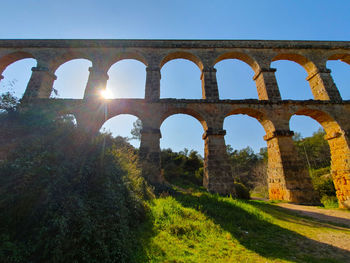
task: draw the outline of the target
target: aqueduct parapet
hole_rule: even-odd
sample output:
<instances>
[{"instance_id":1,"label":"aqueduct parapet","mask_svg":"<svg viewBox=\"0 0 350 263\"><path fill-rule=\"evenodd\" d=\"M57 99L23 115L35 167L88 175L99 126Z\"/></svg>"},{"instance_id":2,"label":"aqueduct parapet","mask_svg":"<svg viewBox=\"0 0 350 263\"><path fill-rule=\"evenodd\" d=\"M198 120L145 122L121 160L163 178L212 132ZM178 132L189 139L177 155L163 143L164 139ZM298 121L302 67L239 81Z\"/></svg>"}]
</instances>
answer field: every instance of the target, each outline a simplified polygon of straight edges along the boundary
<instances>
[{"instance_id":1,"label":"aqueduct parapet","mask_svg":"<svg viewBox=\"0 0 350 263\"><path fill-rule=\"evenodd\" d=\"M228 164L224 136L223 122L226 116L237 114L246 114L258 120L266 131L265 139L268 146L268 174L270 198L300 203L312 203L316 200L307 171L298 158L292 139L293 132L289 129L289 121L292 115L306 115L318 121L326 131L326 138L330 145L332 160L332 175L341 207L350 207L350 153L349 142L350 124L349 119L350 101L343 101L326 65L327 60L342 60L350 65L350 42L314 41L258 41L214 40L0 40L0 81L5 68L15 61L26 58L35 58L38 64L32 70L32 74L22 100L25 103L41 104L61 114L74 114L79 127L91 132L97 132L106 120L120 114L133 114L142 120L143 126L141 138L140 155L143 173L152 183L162 183L163 179L160 173L160 126L165 119L173 114L182 113L195 117L202 125L205 145L204 186L210 191L226 194L234 192L232 173ZM162 66L169 61L178 58L187 59L195 63L202 72L202 100L160 99L160 82ZM129 58L138 60L146 65L145 99L124 99L102 100L99 96L101 90L105 89L108 78L108 69L118 61ZM259 100L220 100L216 74L215 64L222 60L231 58L240 60L251 66L255 73L254 78L258 92ZM55 71L62 64L75 58L84 58L93 62L83 99L49 99L56 78ZM303 66L307 73L314 100L302 101L282 100L275 76L275 69L271 68L271 62L282 59L291 60Z\"/></svg>"}]
</instances>

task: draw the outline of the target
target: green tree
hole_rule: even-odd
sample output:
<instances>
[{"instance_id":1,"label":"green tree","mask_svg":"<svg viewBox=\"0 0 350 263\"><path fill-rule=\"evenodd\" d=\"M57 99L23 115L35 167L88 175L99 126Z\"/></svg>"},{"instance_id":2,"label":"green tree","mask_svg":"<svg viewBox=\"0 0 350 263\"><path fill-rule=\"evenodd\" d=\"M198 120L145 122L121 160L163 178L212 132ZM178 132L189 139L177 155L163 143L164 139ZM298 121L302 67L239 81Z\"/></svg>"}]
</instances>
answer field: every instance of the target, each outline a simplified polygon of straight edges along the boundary
<instances>
[{"instance_id":1,"label":"green tree","mask_svg":"<svg viewBox=\"0 0 350 263\"><path fill-rule=\"evenodd\" d=\"M297 140L295 142L299 156L305 161L305 164L309 165L311 169L317 169L326 167L330 166L330 150L328 142L324 138L325 134L324 130L321 128L310 137L304 138L300 138Z\"/></svg>"},{"instance_id":2,"label":"green tree","mask_svg":"<svg viewBox=\"0 0 350 263\"><path fill-rule=\"evenodd\" d=\"M137 119L133 124L133 129L131 130L132 138L133 139L141 140L142 123L143 122L139 119Z\"/></svg>"}]
</instances>

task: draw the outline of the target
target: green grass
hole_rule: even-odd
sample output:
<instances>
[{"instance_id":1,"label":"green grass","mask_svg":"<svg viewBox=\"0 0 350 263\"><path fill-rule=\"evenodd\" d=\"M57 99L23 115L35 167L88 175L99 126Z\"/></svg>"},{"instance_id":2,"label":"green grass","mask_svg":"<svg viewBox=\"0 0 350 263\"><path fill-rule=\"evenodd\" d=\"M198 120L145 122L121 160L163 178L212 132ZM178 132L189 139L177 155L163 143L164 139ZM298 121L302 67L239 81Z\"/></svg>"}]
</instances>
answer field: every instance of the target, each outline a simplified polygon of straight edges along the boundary
<instances>
[{"instance_id":1,"label":"green grass","mask_svg":"<svg viewBox=\"0 0 350 263\"><path fill-rule=\"evenodd\" d=\"M168 196L156 199L149 203L148 221L140 226L137 234L141 241L140 247L134 254L134 262L284 262L350 262L350 252L318 241L320 236L330 234L334 237L341 235L350 237L350 231L331 225L300 217L270 203L261 201L243 201L211 194L198 190L182 192L178 191L174 196Z\"/></svg>"}]
</instances>

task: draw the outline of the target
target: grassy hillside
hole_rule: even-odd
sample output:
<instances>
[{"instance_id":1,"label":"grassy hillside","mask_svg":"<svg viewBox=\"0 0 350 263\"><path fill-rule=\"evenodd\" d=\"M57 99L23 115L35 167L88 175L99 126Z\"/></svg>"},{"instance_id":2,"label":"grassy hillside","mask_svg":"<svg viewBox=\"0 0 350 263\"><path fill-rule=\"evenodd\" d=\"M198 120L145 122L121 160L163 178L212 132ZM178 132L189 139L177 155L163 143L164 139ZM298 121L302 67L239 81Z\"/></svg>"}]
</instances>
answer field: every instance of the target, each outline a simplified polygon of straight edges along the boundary
<instances>
[{"instance_id":1,"label":"grassy hillside","mask_svg":"<svg viewBox=\"0 0 350 263\"><path fill-rule=\"evenodd\" d=\"M322 223L309 219L299 217L283 209L266 202L258 201L245 201L214 195L201 191L188 192L180 191L173 195L155 199L149 203L148 221L140 227L139 232L142 242L140 249L134 255L135 262L328 262L350 262L350 252L321 242L319 240L326 235L332 236L336 240L342 238L350 239L350 231L345 229Z\"/></svg>"}]
</instances>

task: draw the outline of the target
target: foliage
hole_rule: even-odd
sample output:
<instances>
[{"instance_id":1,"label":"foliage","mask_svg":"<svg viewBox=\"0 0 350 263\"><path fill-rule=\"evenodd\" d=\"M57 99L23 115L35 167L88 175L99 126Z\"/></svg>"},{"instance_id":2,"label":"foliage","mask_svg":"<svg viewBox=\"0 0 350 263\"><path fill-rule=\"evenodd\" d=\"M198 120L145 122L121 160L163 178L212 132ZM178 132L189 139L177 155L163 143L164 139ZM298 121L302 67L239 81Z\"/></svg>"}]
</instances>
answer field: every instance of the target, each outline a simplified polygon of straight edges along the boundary
<instances>
[{"instance_id":1,"label":"foliage","mask_svg":"<svg viewBox=\"0 0 350 263\"><path fill-rule=\"evenodd\" d=\"M308 165L310 169L317 169L326 167L330 166L330 150L328 142L324 138L325 134L324 130L321 128L310 137L304 138L299 137L295 140L295 144L298 152L301 157L305 162L305 165Z\"/></svg>"},{"instance_id":2,"label":"foliage","mask_svg":"<svg viewBox=\"0 0 350 263\"><path fill-rule=\"evenodd\" d=\"M333 196L323 195L320 201L321 201L321 202L325 208L337 208L339 207L338 202L338 200L336 196Z\"/></svg>"},{"instance_id":3,"label":"foliage","mask_svg":"<svg viewBox=\"0 0 350 263\"><path fill-rule=\"evenodd\" d=\"M241 183L250 189L252 189L255 187L254 183L256 176L254 172L254 167L256 167L263 163L265 164L264 159L264 152L262 149L261 154L255 154L251 147L247 147L240 150L233 150L231 146L228 146L227 150L228 152L229 160L231 167L233 175L235 181Z\"/></svg>"},{"instance_id":4,"label":"foliage","mask_svg":"<svg viewBox=\"0 0 350 263\"><path fill-rule=\"evenodd\" d=\"M235 182L234 185L236 193L236 197L240 199L244 199L248 200L250 199L250 195L249 190L246 186L241 183L239 183Z\"/></svg>"},{"instance_id":5,"label":"foliage","mask_svg":"<svg viewBox=\"0 0 350 263\"><path fill-rule=\"evenodd\" d=\"M259 160L258 164L253 167L252 168L252 174L253 176L252 181L253 187L251 191L251 195L255 197L268 199L269 197L268 187L267 182L268 182L267 173L267 160L264 159L260 161Z\"/></svg>"},{"instance_id":6,"label":"foliage","mask_svg":"<svg viewBox=\"0 0 350 263\"><path fill-rule=\"evenodd\" d=\"M142 140L141 139L141 135L142 125L142 121L139 119L137 119L133 124L133 129L131 131L132 139Z\"/></svg>"},{"instance_id":7,"label":"foliage","mask_svg":"<svg viewBox=\"0 0 350 263\"><path fill-rule=\"evenodd\" d=\"M180 183L181 185L188 184L193 184L199 186L203 185L203 161L201 156L197 152L193 150L189 152L186 148L178 153L174 152L170 149L164 149L161 153L161 161L163 174L166 180L171 183Z\"/></svg>"},{"instance_id":8,"label":"foliage","mask_svg":"<svg viewBox=\"0 0 350 263\"><path fill-rule=\"evenodd\" d=\"M137 242L132 230L145 218L145 205L144 200L152 198L152 192L143 179L137 166L136 150L122 138L113 138L107 134L101 134L94 139L78 130L73 122L37 108L32 110L20 111L2 116L1 123L3 128L1 138L3 143L10 142L0 164L0 262L130 262L130 256Z\"/></svg>"},{"instance_id":9,"label":"foliage","mask_svg":"<svg viewBox=\"0 0 350 263\"><path fill-rule=\"evenodd\" d=\"M315 190L321 198L324 196L334 196L335 198L336 192L334 185L333 180L330 173L330 167L324 167L326 168L322 168L314 170L310 170L311 177L313 185Z\"/></svg>"},{"instance_id":10,"label":"foliage","mask_svg":"<svg viewBox=\"0 0 350 263\"><path fill-rule=\"evenodd\" d=\"M140 226L139 233L143 245L134 253L134 261L139 262L235 262L341 262L347 262L348 252L317 241L320 235L328 233L334 238L349 234L338 228L327 228L320 222L300 217L274 205L259 201L244 201L216 195L204 192L190 192L186 190L165 198L156 199L151 202L148 220Z\"/></svg>"},{"instance_id":11,"label":"foliage","mask_svg":"<svg viewBox=\"0 0 350 263\"><path fill-rule=\"evenodd\" d=\"M18 104L19 103L17 98L11 93L9 92L7 92L0 95L0 112L2 111L11 112L15 111Z\"/></svg>"}]
</instances>

